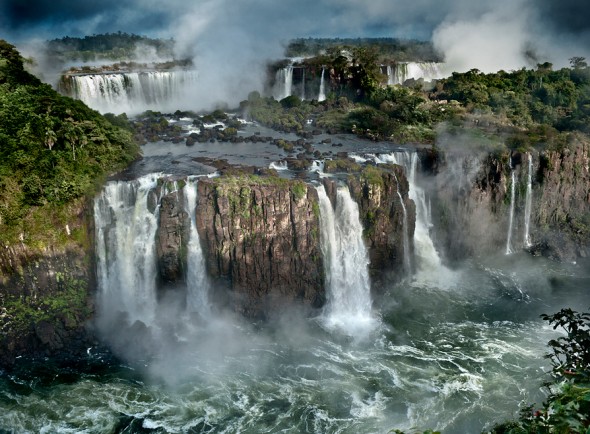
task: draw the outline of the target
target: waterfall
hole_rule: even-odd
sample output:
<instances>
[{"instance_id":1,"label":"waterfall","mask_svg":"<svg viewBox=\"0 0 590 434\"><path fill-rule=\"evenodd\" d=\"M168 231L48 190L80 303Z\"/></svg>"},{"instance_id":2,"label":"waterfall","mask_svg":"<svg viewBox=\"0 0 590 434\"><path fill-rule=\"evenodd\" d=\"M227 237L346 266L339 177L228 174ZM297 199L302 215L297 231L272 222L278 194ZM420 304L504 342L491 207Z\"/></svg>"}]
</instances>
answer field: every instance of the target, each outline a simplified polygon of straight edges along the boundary
<instances>
[{"instance_id":1,"label":"waterfall","mask_svg":"<svg viewBox=\"0 0 590 434\"><path fill-rule=\"evenodd\" d=\"M326 269L326 283L328 291L328 298L325 313L327 324L331 327L337 327L353 334L360 330L366 329L374 321L371 314L370 282L368 272L368 254L362 237L363 229L359 217L358 206L351 197L347 187L338 186L335 211L322 185L317 187L320 209L320 234L321 246Z\"/></svg>"},{"instance_id":2,"label":"waterfall","mask_svg":"<svg viewBox=\"0 0 590 434\"><path fill-rule=\"evenodd\" d=\"M442 264L441 260L430 235L430 229L432 225L429 202L424 189L419 186L416 181L417 166L420 158L416 152L402 152L387 154L382 154L378 156L373 156L374 161L378 164L389 163L399 164L405 168L407 178L409 185L409 197L414 201L416 208L416 221L414 235L414 247L416 259L416 266L418 273L424 276L435 273L439 273L447 271Z\"/></svg>"},{"instance_id":3,"label":"waterfall","mask_svg":"<svg viewBox=\"0 0 590 434\"><path fill-rule=\"evenodd\" d=\"M207 317L211 307L208 300L209 284L206 272L205 261L196 226L197 177L188 177L184 186L179 190L179 182L161 182L162 174L157 173L144 176L136 180L127 182L109 182L95 201L94 208L96 239L98 289L98 302L102 320L110 321L117 312L126 314L131 325L136 319L147 325L154 325L158 308L157 295L157 270L156 237L159 220L159 202L162 197L169 194L176 194L177 198L185 200L181 204L190 217L190 227L187 245L186 300L187 310Z\"/></svg>"},{"instance_id":4,"label":"waterfall","mask_svg":"<svg viewBox=\"0 0 590 434\"><path fill-rule=\"evenodd\" d=\"M441 64L434 62L399 62L392 66L387 66L388 85L403 84L406 80L411 79L429 81L440 78L444 75L441 70Z\"/></svg>"},{"instance_id":5,"label":"waterfall","mask_svg":"<svg viewBox=\"0 0 590 434\"><path fill-rule=\"evenodd\" d=\"M403 212L403 242L404 264L404 270L406 275L410 275L412 271L411 263L411 259L409 245L408 223L407 212L406 207L401 194L399 191L399 183L396 176L396 182L398 186L397 193Z\"/></svg>"},{"instance_id":6,"label":"waterfall","mask_svg":"<svg viewBox=\"0 0 590 434\"><path fill-rule=\"evenodd\" d=\"M321 102L326 100L325 85L325 68L322 68L322 70L320 82L320 86L318 98L318 101Z\"/></svg>"},{"instance_id":7,"label":"waterfall","mask_svg":"<svg viewBox=\"0 0 590 434\"><path fill-rule=\"evenodd\" d=\"M210 308L208 294L210 286L206 271L205 260L196 226L196 219L197 179L194 177L189 177L186 184L183 189L185 201L185 211L190 215L190 227L188 244L187 249L187 274L186 278L187 288L187 306L189 311L198 313L202 316L207 316L210 312Z\"/></svg>"},{"instance_id":8,"label":"waterfall","mask_svg":"<svg viewBox=\"0 0 590 434\"><path fill-rule=\"evenodd\" d=\"M130 324L137 320L150 324L154 319L156 304L156 260L155 237L158 224L158 206L151 212L148 205L150 192L156 187L160 174L151 174L130 182L109 182L94 202L94 209L96 240L98 292L99 309L111 319L113 314L119 312L127 314Z\"/></svg>"},{"instance_id":9,"label":"waterfall","mask_svg":"<svg viewBox=\"0 0 590 434\"><path fill-rule=\"evenodd\" d=\"M511 242L514 216L515 198L515 185L516 181L515 176L515 171L510 162L511 178L511 183L510 202L509 221L507 237L506 248L505 254L507 255L512 253L512 240Z\"/></svg>"},{"instance_id":10,"label":"waterfall","mask_svg":"<svg viewBox=\"0 0 590 434\"><path fill-rule=\"evenodd\" d=\"M393 69L394 69L391 65L387 65L386 69L386 73L388 78L387 85L392 85L396 84L394 78L394 73Z\"/></svg>"},{"instance_id":11,"label":"waterfall","mask_svg":"<svg viewBox=\"0 0 590 434\"><path fill-rule=\"evenodd\" d=\"M531 247L530 234L530 222L532 206L532 173L533 169L532 154L528 152L528 167L527 186L525 204L525 210L524 233L524 247Z\"/></svg>"},{"instance_id":12,"label":"waterfall","mask_svg":"<svg viewBox=\"0 0 590 434\"><path fill-rule=\"evenodd\" d=\"M198 75L197 71L152 71L150 72L137 72L81 75L68 76L64 79L71 81L64 87L69 87L68 94L74 98L81 100L89 106L101 112L126 113L136 113L151 107L156 107L160 108L182 96L186 89L197 82Z\"/></svg>"},{"instance_id":13,"label":"waterfall","mask_svg":"<svg viewBox=\"0 0 590 434\"><path fill-rule=\"evenodd\" d=\"M275 79L275 87L273 92L275 99L280 100L292 95L292 91L293 75L293 65L289 65L289 66L279 69L276 74Z\"/></svg>"}]
</instances>

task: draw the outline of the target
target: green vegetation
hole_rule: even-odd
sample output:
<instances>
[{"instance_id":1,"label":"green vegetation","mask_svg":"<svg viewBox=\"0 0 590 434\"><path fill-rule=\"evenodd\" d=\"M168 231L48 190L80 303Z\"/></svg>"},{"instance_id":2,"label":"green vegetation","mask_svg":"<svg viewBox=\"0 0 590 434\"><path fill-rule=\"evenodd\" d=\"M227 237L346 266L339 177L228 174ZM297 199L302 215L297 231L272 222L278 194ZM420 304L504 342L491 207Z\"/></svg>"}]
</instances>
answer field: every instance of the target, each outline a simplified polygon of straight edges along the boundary
<instances>
[{"instance_id":1,"label":"green vegetation","mask_svg":"<svg viewBox=\"0 0 590 434\"><path fill-rule=\"evenodd\" d=\"M56 57L66 61L92 61L105 59L108 60L126 60L135 58L136 51L139 49L151 49L161 58L173 58L174 39L165 40L148 38L143 36L119 32L115 33L110 33L87 36L83 38L67 37L48 41L48 55L52 57Z\"/></svg>"},{"instance_id":2,"label":"green vegetation","mask_svg":"<svg viewBox=\"0 0 590 434\"><path fill-rule=\"evenodd\" d=\"M24 71L21 57L14 47L4 41L0 41L0 239L6 243L14 243L24 234L24 241L41 239L52 231L46 227L49 222L67 220L64 211L78 200L94 193L105 176L128 165L138 154L138 148L125 124L125 117L111 118L124 128L115 126L98 113L88 108L81 102L62 96ZM59 239L48 240L59 244Z\"/></svg>"},{"instance_id":3,"label":"green vegetation","mask_svg":"<svg viewBox=\"0 0 590 434\"><path fill-rule=\"evenodd\" d=\"M60 322L67 326L73 326L80 323L80 318L87 318L91 313L91 307L88 303L88 283L65 274L57 272L56 277L57 286L41 297L33 295L25 295L5 294L2 300L2 309L6 315L1 323L2 334L16 336L21 335L26 336L30 331L31 324L37 324L43 320L56 325Z\"/></svg>"},{"instance_id":4,"label":"green vegetation","mask_svg":"<svg viewBox=\"0 0 590 434\"><path fill-rule=\"evenodd\" d=\"M440 61L441 57L435 50L431 43L426 41L413 40L390 38L317 38L300 38L290 41L286 49L285 55L288 57L298 57L317 56L327 53L342 50L346 50L351 51L356 48L370 48L376 50L382 56L388 58L394 58L399 61Z\"/></svg>"}]
</instances>

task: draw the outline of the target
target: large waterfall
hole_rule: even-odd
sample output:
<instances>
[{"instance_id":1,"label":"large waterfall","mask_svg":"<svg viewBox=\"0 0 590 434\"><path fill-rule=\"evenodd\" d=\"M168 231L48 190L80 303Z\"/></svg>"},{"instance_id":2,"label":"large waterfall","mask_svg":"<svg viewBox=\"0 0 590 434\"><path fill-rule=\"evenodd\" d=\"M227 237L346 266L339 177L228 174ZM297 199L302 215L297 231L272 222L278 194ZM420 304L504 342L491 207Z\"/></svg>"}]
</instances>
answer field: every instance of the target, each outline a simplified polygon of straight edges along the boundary
<instances>
[{"instance_id":1,"label":"large waterfall","mask_svg":"<svg viewBox=\"0 0 590 434\"><path fill-rule=\"evenodd\" d=\"M172 188L167 189L167 182L162 183L162 174L151 174L129 182L120 181L108 183L94 203L99 303L101 317L108 322L116 312L126 315L130 324L137 320L147 325L154 324L158 308L157 285L158 270L156 252L156 237L159 221L159 200L165 195L176 191L181 206L190 217L189 239L187 240L186 305L189 312L195 312L205 317L209 312L208 291L209 286L205 268L205 263L195 223L196 189L197 181L195 177L189 177L181 191L177 191L177 182L171 183ZM181 195L185 201L180 200Z\"/></svg>"},{"instance_id":2,"label":"large waterfall","mask_svg":"<svg viewBox=\"0 0 590 434\"><path fill-rule=\"evenodd\" d=\"M109 112L116 113L137 113L148 108L156 108L167 107L171 102L185 94L187 89L196 84L199 72L191 70L179 70L177 71L158 71L73 75L66 76L62 79L61 91L77 99L81 100L89 106L103 113Z\"/></svg>"},{"instance_id":3,"label":"large waterfall","mask_svg":"<svg viewBox=\"0 0 590 434\"><path fill-rule=\"evenodd\" d=\"M192 312L196 312L203 316L207 316L210 312L208 292L209 292L209 282L206 271L205 258L201 246L196 226L196 219L197 179L194 177L189 177L186 184L183 189L185 201L185 211L190 215L190 226L187 253L187 303L188 309Z\"/></svg>"},{"instance_id":4,"label":"large waterfall","mask_svg":"<svg viewBox=\"0 0 590 434\"><path fill-rule=\"evenodd\" d=\"M275 78L275 83L273 91L273 95L278 101L292 95L293 76L293 65L288 65L287 67L277 70Z\"/></svg>"},{"instance_id":5,"label":"large waterfall","mask_svg":"<svg viewBox=\"0 0 590 434\"><path fill-rule=\"evenodd\" d=\"M118 312L127 314L130 324L137 320L150 325L154 320L156 305L156 258L155 237L158 226L158 206L151 212L148 207L148 197L157 185L160 174L152 174L130 182L112 182L107 184L100 195L95 201L94 208L96 239L98 291L99 308L105 313L112 314Z\"/></svg>"},{"instance_id":6,"label":"large waterfall","mask_svg":"<svg viewBox=\"0 0 590 434\"><path fill-rule=\"evenodd\" d=\"M359 217L358 206L351 197L348 188L343 186L338 187L335 208L333 208L323 186L317 186L320 207L321 231L320 237L323 255L326 266L326 280L328 295L325 315L328 326L342 329L350 333L355 334L361 330L365 330L372 324L370 286L368 267L369 262L367 250L362 237L363 229Z\"/></svg>"}]
</instances>

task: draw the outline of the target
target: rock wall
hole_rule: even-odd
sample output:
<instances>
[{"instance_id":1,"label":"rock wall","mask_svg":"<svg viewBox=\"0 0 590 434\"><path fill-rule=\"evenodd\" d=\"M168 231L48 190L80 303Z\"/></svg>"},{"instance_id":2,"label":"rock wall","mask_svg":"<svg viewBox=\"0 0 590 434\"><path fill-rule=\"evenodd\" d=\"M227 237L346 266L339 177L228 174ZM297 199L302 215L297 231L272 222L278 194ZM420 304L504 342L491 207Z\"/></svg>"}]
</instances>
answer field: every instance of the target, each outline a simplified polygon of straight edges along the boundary
<instances>
[{"instance_id":1,"label":"rock wall","mask_svg":"<svg viewBox=\"0 0 590 434\"><path fill-rule=\"evenodd\" d=\"M90 342L94 342L87 326L94 313L94 266L92 258L92 248L85 239L81 242L70 237L58 247L43 248L28 246L23 244L0 247L0 365L11 365L21 356L51 356L59 354L79 354L85 351ZM80 210L79 221L70 223L72 230L78 229L85 234L91 234L91 218L86 209Z\"/></svg>"},{"instance_id":2,"label":"rock wall","mask_svg":"<svg viewBox=\"0 0 590 434\"><path fill-rule=\"evenodd\" d=\"M189 232L190 219L182 203L182 192L173 192L162 197L160 201L159 220L158 231L156 237L156 248L158 260L158 266L160 278L164 283L175 283L184 281L186 269L186 254Z\"/></svg>"},{"instance_id":3,"label":"rock wall","mask_svg":"<svg viewBox=\"0 0 590 434\"><path fill-rule=\"evenodd\" d=\"M359 176L351 176L347 179L351 194L359 206L359 211L365 230L364 236L368 244L370 262L369 269L374 291L382 291L386 282L399 280L405 275L404 264L404 232L407 231L410 255L413 256L414 247L413 242L416 216L415 205L408 195L409 187L403 166L394 165L376 167L369 166L364 169ZM407 228L404 224L404 205L407 213ZM403 201L403 207L400 199L400 194Z\"/></svg>"},{"instance_id":4,"label":"rock wall","mask_svg":"<svg viewBox=\"0 0 590 434\"><path fill-rule=\"evenodd\" d=\"M434 229L437 241L450 259L461 259L472 255L481 256L506 251L508 235L512 182L511 169L515 175L515 196L512 235L512 251L526 249L535 254L544 255L554 259L571 261L590 255L590 204L589 145L575 139L567 146L560 150L530 151L532 158L532 185L530 229L529 236L531 246L525 244L525 214L528 174L528 153L506 150L477 156L456 152L448 152L438 160L436 175L432 177Z\"/></svg>"},{"instance_id":5,"label":"rock wall","mask_svg":"<svg viewBox=\"0 0 590 434\"><path fill-rule=\"evenodd\" d=\"M201 180L198 184L198 195L196 211L197 226L207 263L208 272L214 279L228 281L232 291L231 302L235 310L249 317L257 318L271 316L280 308L294 302L316 308L322 306L325 300L323 262L319 242L319 210L317 192L301 181L289 181L275 177L262 177L241 175Z\"/></svg>"}]
</instances>

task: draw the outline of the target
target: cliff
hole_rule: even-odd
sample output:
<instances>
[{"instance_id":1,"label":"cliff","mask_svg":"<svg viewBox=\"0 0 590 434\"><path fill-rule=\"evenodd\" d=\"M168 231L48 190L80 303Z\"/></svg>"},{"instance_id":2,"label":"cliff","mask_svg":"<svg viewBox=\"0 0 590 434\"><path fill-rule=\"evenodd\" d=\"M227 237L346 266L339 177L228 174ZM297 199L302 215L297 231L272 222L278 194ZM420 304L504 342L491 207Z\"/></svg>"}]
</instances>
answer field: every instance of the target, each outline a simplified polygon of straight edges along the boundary
<instances>
[{"instance_id":1,"label":"cliff","mask_svg":"<svg viewBox=\"0 0 590 434\"><path fill-rule=\"evenodd\" d=\"M249 317L257 318L271 316L282 306L295 302L311 307L321 307L324 302L324 275L319 236L319 212L317 192L301 181L289 181L275 177L264 177L240 175L203 180L199 181L196 214L197 228L205 254L208 273L215 279L227 281L231 289L231 302L235 310Z\"/></svg>"},{"instance_id":2,"label":"cliff","mask_svg":"<svg viewBox=\"0 0 590 434\"><path fill-rule=\"evenodd\" d=\"M408 195L409 187L404 168L396 164L378 167L368 166L361 172L360 176L351 176L347 179L351 194L359 206L359 210L364 229L364 236L368 246L370 262L369 269L374 290L382 291L385 283L392 280L397 281L412 270L405 270L406 264L411 262L414 248L413 243L416 216L415 205ZM405 260L404 243L406 243L410 257L407 262Z\"/></svg>"},{"instance_id":3,"label":"cliff","mask_svg":"<svg viewBox=\"0 0 590 434\"><path fill-rule=\"evenodd\" d=\"M88 236L91 232L91 218L85 206L81 205L77 211L77 219L70 221L67 228L54 228L55 231L60 231L65 239L52 247L28 245L22 242L14 245L4 245L0 251L0 365L10 365L20 356L50 356L58 354L78 354L84 352L91 338L86 326L94 311L93 294L94 280L92 250Z\"/></svg>"},{"instance_id":4,"label":"cliff","mask_svg":"<svg viewBox=\"0 0 590 434\"><path fill-rule=\"evenodd\" d=\"M476 156L458 152L447 152L437 160L436 173L432 180L434 193L433 209L434 225L437 241L444 248L449 259L460 259L472 255L480 256L505 251L508 247L513 251L527 249L533 253L564 261L572 261L590 256L590 205L589 144L574 134L566 146L559 149L523 152L505 150ZM530 201L529 236L525 240L527 222L526 209L527 193ZM514 185L513 224L509 235L513 180Z\"/></svg>"}]
</instances>

